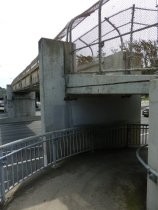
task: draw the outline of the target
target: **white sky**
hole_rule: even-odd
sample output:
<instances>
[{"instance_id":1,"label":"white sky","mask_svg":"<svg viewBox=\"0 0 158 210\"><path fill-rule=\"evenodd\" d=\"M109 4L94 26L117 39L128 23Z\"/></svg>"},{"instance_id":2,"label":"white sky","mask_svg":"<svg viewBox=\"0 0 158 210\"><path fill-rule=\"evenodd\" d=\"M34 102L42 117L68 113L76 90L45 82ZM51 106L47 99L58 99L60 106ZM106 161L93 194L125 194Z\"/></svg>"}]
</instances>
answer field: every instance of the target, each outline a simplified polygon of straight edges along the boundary
<instances>
[{"instance_id":1,"label":"white sky","mask_svg":"<svg viewBox=\"0 0 158 210\"><path fill-rule=\"evenodd\" d=\"M41 37L53 38L61 31L68 21L93 5L98 0L0 0L0 87L6 87L6 84L10 84L15 77L23 70L24 70L29 63L37 56L38 52L38 42ZM156 0L124 0L124 4L125 5L121 5L123 2L122 0L110 0L113 1L113 5L118 11L123 7L131 6L135 1L137 6L143 6L147 7L154 8Z\"/></svg>"}]
</instances>

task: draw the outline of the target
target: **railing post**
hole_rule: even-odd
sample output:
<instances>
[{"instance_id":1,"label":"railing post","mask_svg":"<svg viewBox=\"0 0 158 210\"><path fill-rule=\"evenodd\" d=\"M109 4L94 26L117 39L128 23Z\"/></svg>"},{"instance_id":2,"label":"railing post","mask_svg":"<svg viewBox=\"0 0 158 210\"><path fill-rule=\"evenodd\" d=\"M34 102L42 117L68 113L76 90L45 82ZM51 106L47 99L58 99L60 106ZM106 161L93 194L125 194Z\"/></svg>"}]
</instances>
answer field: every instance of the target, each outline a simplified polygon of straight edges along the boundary
<instances>
[{"instance_id":1,"label":"railing post","mask_svg":"<svg viewBox=\"0 0 158 210\"><path fill-rule=\"evenodd\" d=\"M130 132L131 128L130 130L130 126L131 125L127 124L127 135L126 139L127 137L126 144L127 149L129 146L130 136L131 136Z\"/></svg>"},{"instance_id":2,"label":"railing post","mask_svg":"<svg viewBox=\"0 0 158 210\"><path fill-rule=\"evenodd\" d=\"M102 40L102 26L101 19L102 21L101 17L102 5L103 0L102 0L99 2L98 15L98 34L99 38L98 36L99 44L98 54L99 60L99 73L103 72L102 71L102 43L103 45Z\"/></svg>"},{"instance_id":3,"label":"railing post","mask_svg":"<svg viewBox=\"0 0 158 210\"><path fill-rule=\"evenodd\" d=\"M48 164L48 160L47 151L47 147L46 136L44 136L43 139L44 140L43 144L44 158L44 166L45 168Z\"/></svg>"},{"instance_id":4,"label":"railing post","mask_svg":"<svg viewBox=\"0 0 158 210\"><path fill-rule=\"evenodd\" d=\"M56 153L57 155L56 150L56 143L54 139L53 138L52 145L53 149L52 147L53 151L53 167L56 167Z\"/></svg>"},{"instance_id":5,"label":"railing post","mask_svg":"<svg viewBox=\"0 0 158 210\"><path fill-rule=\"evenodd\" d=\"M133 56L133 52L132 54L133 49L133 45L132 47L133 41L133 33L134 21L135 9L135 5L134 3L132 8L132 12L131 16L132 14L131 19L131 24L130 39L130 68L129 66L130 70L132 68Z\"/></svg>"},{"instance_id":6,"label":"railing post","mask_svg":"<svg viewBox=\"0 0 158 210\"><path fill-rule=\"evenodd\" d=\"M0 200L1 204L3 204L5 200L5 184L4 173L3 160L0 160L0 198L1 202ZM2 155L2 151L0 151L0 157L2 157L3 153Z\"/></svg>"},{"instance_id":7,"label":"railing post","mask_svg":"<svg viewBox=\"0 0 158 210\"><path fill-rule=\"evenodd\" d=\"M90 137L91 144L91 151L94 152L94 140L95 142L94 137L95 139L94 129L92 128L91 127L90 132L91 136L90 134L91 138Z\"/></svg>"}]
</instances>

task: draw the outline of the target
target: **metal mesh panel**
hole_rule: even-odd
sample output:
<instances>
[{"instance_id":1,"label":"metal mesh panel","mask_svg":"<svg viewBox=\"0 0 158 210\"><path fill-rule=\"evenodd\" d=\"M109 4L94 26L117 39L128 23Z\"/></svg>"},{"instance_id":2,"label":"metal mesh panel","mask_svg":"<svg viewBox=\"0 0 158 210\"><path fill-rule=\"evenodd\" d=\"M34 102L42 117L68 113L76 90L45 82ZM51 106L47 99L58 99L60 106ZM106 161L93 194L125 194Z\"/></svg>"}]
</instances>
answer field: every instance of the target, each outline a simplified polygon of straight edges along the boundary
<instances>
[{"instance_id":1,"label":"metal mesh panel","mask_svg":"<svg viewBox=\"0 0 158 210\"><path fill-rule=\"evenodd\" d=\"M55 39L60 40L64 38L67 34L68 31L69 33L71 29L72 30L77 26L84 20L88 17L99 8L100 2L99 0L98 2L94 4L94 5L84 12L72 19L65 27L56 37ZM102 0L102 5L103 5L110 0Z\"/></svg>"},{"instance_id":2,"label":"metal mesh panel","mask_svg":"<svg viewBox=\"0 0 158 210\"><path fill-rule=\"evenodd\" d=\"M148 64L144 64L143 55L145 53L144 48L141 52L141 56L137 51L136 47L145 39L146 44L150 43L150 47L156 47L155 42L157 39L158 34L157 21L157 10L155 9L140 8L140 5L138 1L138 6L132 5L129 8L129 2L123 1L122 4L122 11L120 5L114 4L114 1L108 1L104 0L98 2L89 9L80 15L71 20L69 23L57 37L59 39L64 36L67 36L67 41L72 41L76 46L75 52L76 54L76 60L78 71L94 72L99 71L111 71L122 70L126 73L125 69L126 70L142 68L147 67L152 67L152 62L148 59ZM139 72L133 71L137 74ZM131 1L132 4L135 1ZM145 2L143 6L146 6ZM126 4L128 6L126 9Z\"/></svg>"}]
</instances>

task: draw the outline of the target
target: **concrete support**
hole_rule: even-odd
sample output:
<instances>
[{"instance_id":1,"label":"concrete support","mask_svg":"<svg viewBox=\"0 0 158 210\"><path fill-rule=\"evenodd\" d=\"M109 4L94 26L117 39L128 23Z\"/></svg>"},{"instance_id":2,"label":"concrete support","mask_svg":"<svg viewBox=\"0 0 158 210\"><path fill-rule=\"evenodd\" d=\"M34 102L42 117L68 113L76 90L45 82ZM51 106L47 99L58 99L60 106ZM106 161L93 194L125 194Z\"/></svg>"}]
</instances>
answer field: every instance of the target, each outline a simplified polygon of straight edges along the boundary
<instances>
[{"instance_id":1,"label":"concrete support","mask_svg":"<svg viewBox=\"0 0 158 210\"><path fill-rule=\"evenodd\" d=\"M93 95L82 95L82 93L77 95L66 95L65 92L66 88L65 71L69 73L68 69L71 69L74 64L71 53L66 53L69 51L71 43L66 43L59 41L47 39L41 39L39 43L39 55L40 77L40 87L41 109L41 113L43 132L46 132L63 128L83 125L102 124L108 124L121 122L128 123L140 123L140 95L98 95L91 94Z\"/></svg>"},{"instance_id":2,"label":"concrete support","mask_svg":"<svg viewBox=\"0 0 158 210\"><path fill-rule=\"evenodd\" d=\"M151 81L149 94L150 100L150 106L149 125L150 130L149 135L149 144L148 159L148 163L150 167L156 171L158 171L158 79L157 81L156 79ZM157 210L158 208L158 183L153 182L148 176L147 187L147 210Z\"/></svg>"},{"instance_id":3,"label":"concrete support","mask_svg":"<svg viewBox=\"0 0 158 210\"><path fill-rule=\"evenodd\" d=\"M35 116L35 92L25 93L13 93L12 88L9 84L7 87L7 109L8 117L11 118L19 118L30 117Z\"/></svg>"},{"instance_id":4,"label":"concrete support","mask_svg":"<svg viewBox=\"0 0 158 210\"><path fill-rule=\"evenodd\" d=\"M47 39L41 39L39 42L39 57L40 79L40 88L41 110L41 116L43 133L44 132L60 129L67 127L69 127L69 120L67 108L67 104L64 100L65 96L65 82L64 71L65 67L64 64L69 64L68 60L65 63L65 55L64 57L66 45L67 45L69 49L69 43L64 43L64 42ZM71 56L67 56L67 60L71 58ZM70 62L71 65L71 60Z\"/></svg>"}]
</instances>

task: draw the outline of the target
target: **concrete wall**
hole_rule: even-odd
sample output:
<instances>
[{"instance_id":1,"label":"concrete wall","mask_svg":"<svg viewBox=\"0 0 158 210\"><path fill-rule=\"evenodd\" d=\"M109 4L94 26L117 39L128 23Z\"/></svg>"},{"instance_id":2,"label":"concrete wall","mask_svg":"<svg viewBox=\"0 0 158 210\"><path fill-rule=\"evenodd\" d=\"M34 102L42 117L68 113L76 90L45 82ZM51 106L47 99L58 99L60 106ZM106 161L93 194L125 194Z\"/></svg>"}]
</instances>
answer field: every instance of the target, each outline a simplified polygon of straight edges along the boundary
<instances>
[{"instance_id":1,"label":"concrete wall","mask_svg":"<svg viewBox=\"0 0 158 210\"><path fill-rule=\"evenodd\" d=\"M150 106L149 125L150 129L149 136L149 142L148 159L148 163L150 167L156 171L158 171L158 121L158 80L155 80L151 81L149 96L150 98ZM157 210L158 208L158 184L154 182L148 177L147 188L147 210Z\"/></svg>"},{"instance_id":2,"label":"concrete wall","mask_svg":"<svg viewBox=\"0 0 158 210\"><path fill-rule=\"evenodd\" d=\"M35 92L25 93L13 93L12 88L9 84L7 87L7 109L8 117L11 118L17 118L30 117L35 116Z\"/></svg>"},{"instance_id":3,"label":"concrete wall","mask_svg":"<svg viewBox=\"0 0 158 210\"><path fill-rule=\"evenodd\" d=\"M69 106L69 112L70 112L69 116L71 116L71 126L74 126L88 124L109 124L121 122L129 123L133 122L135 123L139 123L140 121L140 96L134 96L109 95L105 95L103 96L84 96L80 97L76 100L70 102Z\"/></svg>"},{"instance_id":4,"label":"concrete wall","mask_svg":"<svg viewBox=\"0 0 158 210\"><path fill-rule=\"evenodd\" d=\"M47 39L41 39L39 43L39 56L40 76L41 112L43 132L81 125L94 124L124 122L140 123L140 96L127 96L115 95L111 96L105 95L100 96L92 95L80 95L66 96L65 93L66 86L65 83L65 57L68 59L66 63L66 70L69 64L71 70L73 63L71 55L67 53L67 47L69 48L70 43L66 43L59 41Z\"/></svg>"}]
</instances>

